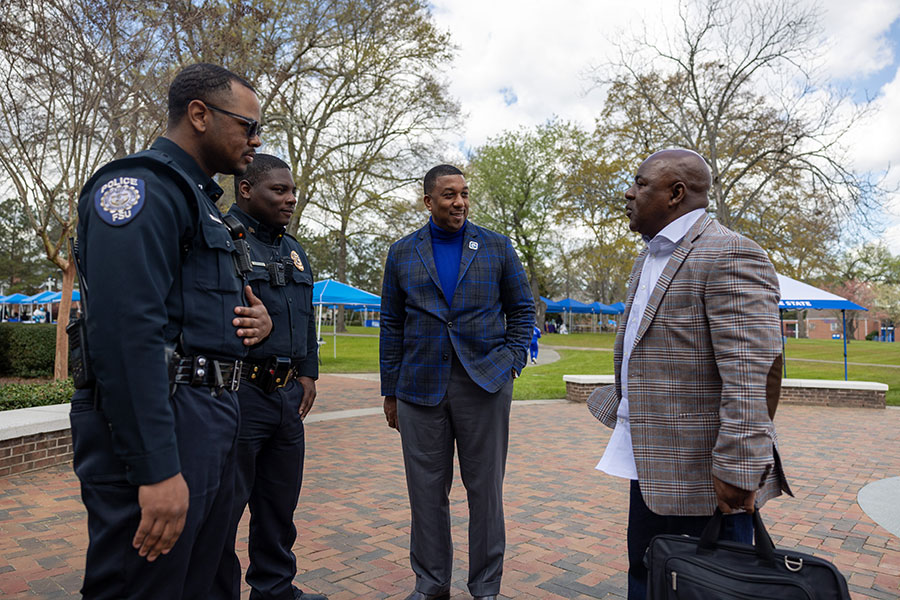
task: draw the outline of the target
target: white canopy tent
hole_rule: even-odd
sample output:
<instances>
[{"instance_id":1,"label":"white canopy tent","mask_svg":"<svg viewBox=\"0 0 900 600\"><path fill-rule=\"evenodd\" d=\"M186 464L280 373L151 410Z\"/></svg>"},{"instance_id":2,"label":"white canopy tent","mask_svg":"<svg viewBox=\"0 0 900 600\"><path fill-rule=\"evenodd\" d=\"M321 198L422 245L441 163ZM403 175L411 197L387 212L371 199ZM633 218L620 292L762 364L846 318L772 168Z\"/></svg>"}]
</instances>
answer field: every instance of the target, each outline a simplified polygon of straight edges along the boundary
<instances>
[{"instance_id":1,"label":"white canopy tent","mask_svg":"<svg viewBox=\"0 0 900 600\"><path fill-rule=\"evenodd\" d=\"M780 313L786 310L826 309L841 310L843 323L843 331L842 338L843 342L845 381L848 377L847 365L846 314L845 310L869 310L842 297L791 278L777 274L781 295L781 299L779 303ZM784 362L784 376L787 376L786 356ZM783 353L784 355L784 337L782 332Z\"/></svg>"}]
</instances>

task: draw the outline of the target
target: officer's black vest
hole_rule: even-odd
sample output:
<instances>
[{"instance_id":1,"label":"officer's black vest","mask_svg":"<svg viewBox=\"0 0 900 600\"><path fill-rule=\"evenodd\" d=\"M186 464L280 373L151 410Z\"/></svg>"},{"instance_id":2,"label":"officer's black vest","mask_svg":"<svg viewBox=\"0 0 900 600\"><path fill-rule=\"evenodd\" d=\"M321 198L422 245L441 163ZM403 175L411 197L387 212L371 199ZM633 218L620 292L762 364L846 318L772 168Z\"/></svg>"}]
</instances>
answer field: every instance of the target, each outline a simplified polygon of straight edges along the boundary
<instances>
[{"instance_id":1,"label":"officer's black vest","mask_svg":"<svg viewBox=\"0 0 900 600\"><path fill-rule=\"evenodd\" d=\"M291 256L292 251L299 257L305 255L299 243L289 235L285 235L272 245L267 245L251 234L248 238L254 269L247 275L255 292L266 306L273 321L273 332L265 341L250 350L249 358L262 359L271 356L289 357L295 361L305 360L307 354L309 322L313 318L312 303L313 278L308 266L304 264L302 270L296 266ZM279 261L283 266L283 284L279 281L273 264Z\"/></svg>"},{"instance_id":2,"label":"officer's black vest","mask_svg":"<svg viewBox=\"0 0 900 600\"><path fill-rule=\"evenodd\" d=\"M243 292L244 281L237 272L233 256L236 248L215 204L170 156L152 148L109 163L96 172L83 189L82 194L89 193L97 179L112 168L133 167L147 168L174 180L195 213L194 236L181 240L184 251L181 267L180 287L177 281L172 291L181 289L183 310L180 322L170 320L165 329L166 339L181 346L179 350L185 356L202 354L217 358L238 359L245 357L247 350L232 323L235 317L234 308L246 304Z\"/></svg>"}]
</instances>

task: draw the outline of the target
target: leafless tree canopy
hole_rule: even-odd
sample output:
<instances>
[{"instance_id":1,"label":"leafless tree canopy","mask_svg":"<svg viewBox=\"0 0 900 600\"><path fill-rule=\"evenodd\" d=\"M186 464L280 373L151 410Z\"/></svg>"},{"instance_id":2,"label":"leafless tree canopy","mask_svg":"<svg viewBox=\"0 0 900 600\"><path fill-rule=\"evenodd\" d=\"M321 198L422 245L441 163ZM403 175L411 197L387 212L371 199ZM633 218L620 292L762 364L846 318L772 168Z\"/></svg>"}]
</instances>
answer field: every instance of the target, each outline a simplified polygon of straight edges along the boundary
<instances>
[{"instance_id":1,"label":"leafless tree canopy","mask_svg":"<svg viewBox=\"0 0 900 600\"><path fill-rule=\"evenodd\" d=\"M714 178L710 209L722 223L752 236L772 251L791 233L804 230L835 240L853 224L862 222L878 204L882 195L877 183L853 171L843 144L847 131L865 114L867 106L858 107L837 91L817 85L811 67L821 37L813 7L785 0L773 2L725 0L699 0L680 3L680 22L670 30L665 42L657 44L645 36L620 47L620 58L612 73L596 71L597 81L610 85L608 99L602 120L611 148L622 156L645 157L653 151L674 146L691 148L707 158ZM801 242L792 256L782 256L788 265L796 270L805 257Z\"/></svg>"}]
</instances>

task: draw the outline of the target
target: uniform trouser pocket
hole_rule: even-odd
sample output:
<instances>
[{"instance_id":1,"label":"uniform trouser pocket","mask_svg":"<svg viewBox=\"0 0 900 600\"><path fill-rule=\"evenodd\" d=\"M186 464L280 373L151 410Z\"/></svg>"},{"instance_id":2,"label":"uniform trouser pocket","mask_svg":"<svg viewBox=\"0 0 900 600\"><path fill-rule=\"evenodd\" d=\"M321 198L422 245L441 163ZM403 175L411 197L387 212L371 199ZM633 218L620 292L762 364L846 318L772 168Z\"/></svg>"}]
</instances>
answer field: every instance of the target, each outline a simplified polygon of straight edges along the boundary
<instances>
[{"instance_id":1,"label":"uniform trouser pocket","mask_svg":"<svg viewBox=\"0 0 900 600\"><path fill-rule=\"evenodd\" d=\"M90 389L76 391L72 399L70 418L74 457L73 462L75 473L83 483L100 484L127 484L124 463L113 453L112 436L106 416L94 407L94 391Z\"/></svg>"}]
</instances>

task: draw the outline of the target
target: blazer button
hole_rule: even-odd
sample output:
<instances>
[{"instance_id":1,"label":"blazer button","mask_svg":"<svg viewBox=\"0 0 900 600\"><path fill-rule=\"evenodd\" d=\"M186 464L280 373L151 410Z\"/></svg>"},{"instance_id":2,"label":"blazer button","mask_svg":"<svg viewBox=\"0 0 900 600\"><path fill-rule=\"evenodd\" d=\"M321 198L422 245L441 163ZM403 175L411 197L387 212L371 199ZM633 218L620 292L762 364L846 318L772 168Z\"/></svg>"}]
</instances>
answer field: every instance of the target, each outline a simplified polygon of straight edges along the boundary
<instances>
[{"instance_id":1,"label":"blazer button","mask_svg":"<svg viewBox=\"0 0 900 600\"><path fill-rule=\"evenodd\" d=\"M447 360L449 359L449 354L443 354L442 357L442 359L446 361Z\"/></svg>"},{"instance_id":2,"label":"blazer button","mask_svg":"<svg viewBox=\"0 0 900 600\"><path fill-rule=\"evenodd\" d=\"M453 323L452 322L448 322L447 326L452 329L453 325Z\"/></svg>"}]
</instances>

